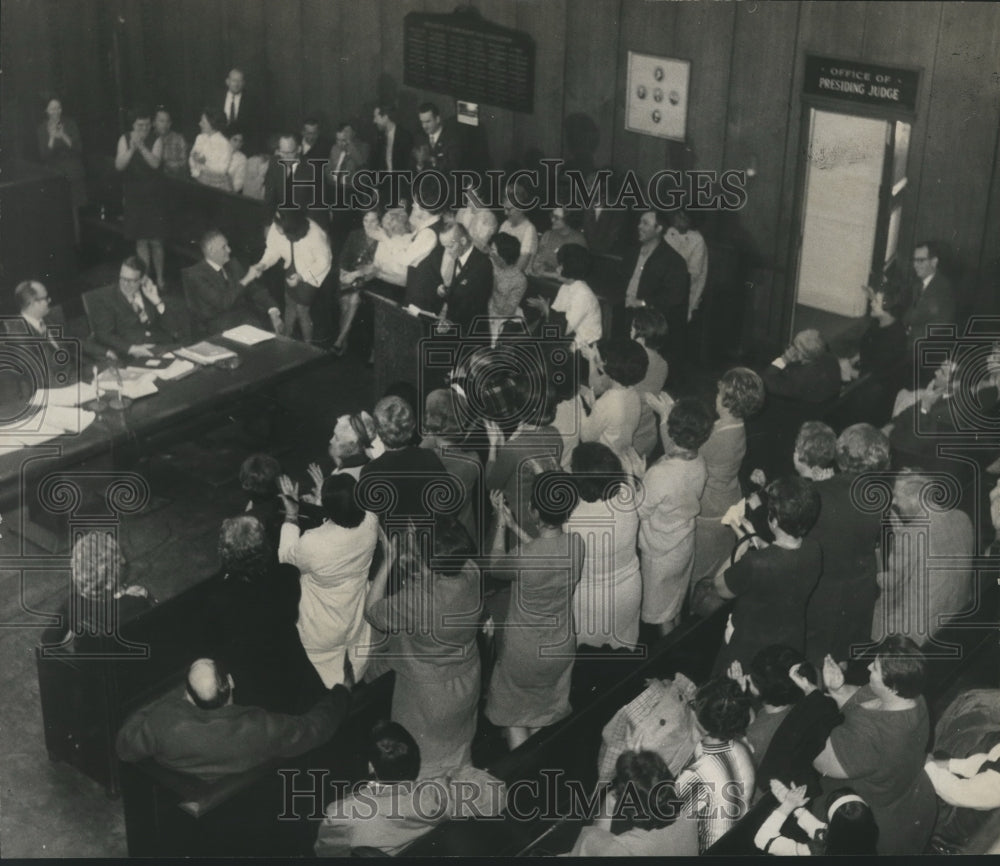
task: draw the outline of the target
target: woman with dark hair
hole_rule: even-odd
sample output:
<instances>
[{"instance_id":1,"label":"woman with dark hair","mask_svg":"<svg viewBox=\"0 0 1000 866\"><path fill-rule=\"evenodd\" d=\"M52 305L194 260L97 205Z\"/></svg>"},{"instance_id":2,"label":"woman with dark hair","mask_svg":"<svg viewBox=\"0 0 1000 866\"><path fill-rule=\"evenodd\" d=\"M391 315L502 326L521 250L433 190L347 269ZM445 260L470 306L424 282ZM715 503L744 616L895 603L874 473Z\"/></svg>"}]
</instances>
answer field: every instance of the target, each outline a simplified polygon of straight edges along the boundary
<instances>
[{"instance_id":1,"label":"woman with dark hair","mask_svg":"<svg viewBox=\"0 0 1000 866\"><path fill-rule=\"evenodd\" d=\"M634 649L638 642L642 583L636 547L639 519L636 507L636 492L619 459L610 448L600 443L580 443L573 451L570 469L581 499L567 523L567 531L577 533L585 540L586 552L583 573L574 596L574 617L578 645Z\"/></svg>"},{"instance_id":2,"label":"woman with dark hair","mask_svg":"<svg viewBox=\"0 0 1000 866\"><path fill-rule=\"evenodd\" d=\"M313 338L313 322L310 309L332 268L332 255L327 234L318 224L308 218L304 209L277 210L267 233L264 252L259 262L249 268L240 284L247 285L281 260L285 267L285 336L292 336L296 322L300 325L303 342L311 342Z\"/></svg>"},{"instance_id":3,"label":"woman with dark hair","mask_svg":"<svg viewBox=\"0 0 1000 866\"><path fill-rule=\"evenodd\" d=\"M689 809L696 809L699 853L703 853L745 815L753 798L755 773L749 750L742 739L749 723L751 713L749 699L738 685L726 677L718 677L708 681L698 689L694 702L697 725L702 737L695 749L694 761L679 775L676 785L679 798L685 801L684 818L689 819Z\"/></svg>"},{"instance_id":4,"label":"woman with dark hair","mask_svg":"<svg viewBox=\"0 0 1000 866\"><path fill-rule=\"evenodd\" d=\"M558 257L557 277L562 284L551 304L543 297L537 296L528 300L527 304L538 311L544 319L548 319L551 310L565 318L564 336L573 338L577 349L589 355L592 348L602 337L602 320L600 303L587 282L591 264L590 255L586 248L578 244L565 244L559 248Z\"/></svg>"},{"instance_id":5,"label":"woman with dark hair","mask_svg":"<svg viewBox=\"0 0 1000 866\"><path fill-rule=\"evenodd\" d=\"M250 498L243 512L260 520L273 551L277 551L284 513L282 509L278 480L281 474L280 464L273 456L263 453L250 455L241 465L238 476L242 488Z\"/></svg>"},{"instance_id":6,"label":"woman with dark hair","mask_svg":"<svg viewBox=\"0 0 1000 866\"><path fill-rule=\"evenodd\" d=\"M339 292L340 320L339 332L331 351L338 356L344 354L349 333L361 301L361 288L374 277L374 259L381 235L378 210L373 208L364 213L361 227L350 232L341 250L339 261Z\"/></svg>"},{"instance_id":7,"label":"woman with dark hair","mask_svg":"<svg viewBox=\"0 0 1000 866\"><path fill-rule=\"evenodd\" d=\"M707 477L701 500L701 511L696 521L694 579L699 579L705 575L714 573L733 547L733 533L720 520L742 497L738 474L747 450L745 420L759 412L765 401L764 385L759 375L749 368L737 367L727 371L719 380L715 403L716 419L709 438L698 451L706 463Z\"/></svg>"},{"instance_id":8,"label":"woman with dark hair","mask_svg":"<svg viewBox=\"0 0 1000 866\"><path fill-rule=\"evenodd\" d=\"M45 104L46 119L40 123L37 129L38 152L40 161L62 174L69 180L75 236L79 242L78 210L88 202L80 132L74 120L63 115L62 101L55 96L47 100Z\"/></svg>"},{"instance_id":9,"label":"woman with dark hair","mask_svg":"<svg viewBox=\"0 0 1000 866\"><path fill-rule=\"evenodd\" d=\"M371 584L364 610L369 623L384 636L386 653L380 668L396 670L391 717L410 732L421 750L421 777L438 776L470 763L480 692L480 662L477 639L482 608L481 575L471 558L476 554L474 543L460 523L451 516L440 515L435 519L429 562L423 550L418 548L416 532L393 536L393 544ZM385 596L390 569L402 571L402 587L393 595Z\"/></svg>"},{"instance_id":10,"label":"woman with dark hair","mask_svg":"<svg viewBox=\"0 0 1000 866\"><path fill-rule=\"evenodd\" d=\"M231 157L226 171L231 189L234 193L240 194L243 192L246 180L248 159L243 151L245 138L242 128L237 124L232 124L227 127L225 134L230 144L231 150Z\"/></svg>"},{"instance_id":11,"label":"woman with dark hair","mask_svg":"<svg viewBox=\"0 0 1000 866\"><path fill-rule=\"evenodd\" d=\"M226 135L226 117L220 108L207 107L203 110L199 123L200 134L195 138L189 157L189 165L192 178L203 184L227 191L232 191L232 184L228 171L232 155L232 146Z\"/></svg>"},{"instance_id":12,"label":"woman with dark hair","mask_svg":"<svg viewBox=\"0 0 1000 866\"><path fill-rule=\"evenodd\" d=\"M779 804L757 831L753 843L764 853L779 856L876 856L879 829L870 806L850 788L841 788L831 793L826 799L826 824L806 809L809 798L804 785L788 787L774 778L769 785ZM799 842L781 834L782 827L790 815L794 815L799 827L808 836L808 842Z\"/></svg>"},{"instance_id":13,"label":"woman with dark hair","mask_svg":"<svg viewBox=\"0 0 1000 866\"><path fill-rule=\"evenodd\" d=\"M298 633L307 655L328 688L343 681L344 656L347 652L359 680L369 659L361 650L371 644L371 632L363 614L369 573L379 538L379 527L376 515L361 508L355 501L356 480L344 472L322 480L321 505L324 517L322 525L299 535L298 485L283 475L280 482L286 511L278 554L280 562L297 566L301 572L301 597L299 602Z\"/></svg>"},{"instance_id":14,"label":"woman with dark hair","mask_svg":"<svg viewBox=\"0 0 1000 866\"><path fill-rule=\"evenodd\" d=\"M235 694L237 703L276 712L295 714L308 710L323 691L323 684L306 655L295 626L299 608L299 571L291 565L279 564L262 526L256 518L247 515L223 520L218 547L223 576L218 591L209 602L204 652L224 662L238 684ZM343 651L339 663L343 668Z\"/></svg>"},{"instance_id":15,"label":"woman with dark hair","mask_svg":"<svg viewBox=\"0 0 1000 866\"><path fill-rule=\"evenodd\" d=\"M933 830L937 805L932 784L923 770L930 733L928 709L922 693L926 677L926 660L914 642L908 638L890 634L874 648L868 685L861 687L846 684L842 670L830 655L824 662L823 677L829 695L836 701L844 716L844 723L833 729L823 751L813 763L821 775L825 792L848 786L870 805L879 829L878 854L900 856L922 854Z\"/></svg>"},{"instance_id":16,"label":"woman with dark hair","mask_svg":"<svg viewBox=\"0 0 1000 866\"><path fill-rule=\"evenodd\" d=\"M640 521L639 541L643 588L642 621L658 625L661 635L668 634L679 622L682 607L688 591L694 562L695 544L695 521L707 475L705 463L698 452L710 435L713 419L708 407L696 398L685 398L675 403L668 417L664 455L645 472L642 483L642 500L638 510Z\"/></svg>"},{"instance_id":17,"label":"woman with dark hair","mask_svg":"<svg viewBox=\"0 0 1000 866\"><path fill-rule=\"evenodd\" d=\"M764 491L767 506L767 524L775 539L770 545L757 536L739 547L739 558L734 564L716 574L714 584L717 593L724 599L736 599L726 633L725 642L716 660L715 671L724 673L735 659L747 666L758 651L769 644L781 643L803 653L806 633L805 616L807 602L819 579L822 568L822 552L818 542L806 536L815 524L820 511L820 498L812 481L798 477L788 477L771 482Z\"/></svg>"},{"instance_id":18,"label":"woman with dark hair","mask_svg":"<svg viewBox=\"0 0 1000 866\"><path fill-rule=\"evenodd\" d=\"M640 478L645 470L645 461L634 448L634 439L641 415L641 398L636 387L644 378L648 365L648 359L642 346L632 340L610 342L601 346L591 370L591 383L597 398L589 409L589 414L581 419L580 434L581 442L600 442L608 446L620 459L626 472Z\"/></svg>"},{"instance_id":19,"label":"woman with dark hair","mask_svg":"<svg viewBox=\"0 0 1000 866\"><path fill-rule=\"evenodd\" d=\"M569 856L599 857L652 856L696 856L698 852L697 824L684 814L676 795L673 775L660 755L652 751L627 751L618 756L614 779L605 799L603 808L594 823L582 830Z\"/></svg>"},{"instance_id":20,"label":"woman with dark hair","mask_svg":"<svg viewBox=\"0 0 1000 866\"><path fill-rule=\"evenodd\" d=\"M869 424L856 424L846 429L833 441L834 461L839 472L815 483L823 502L820 514L811 536L821 545L823 552L823 572L807 606L806 657L819 668L826 654L839 658L850 658L852 646L869 644L873 615L879 594L877 549L882 541L883 516L880 510L858 507L868 499L864 494L865 487L854 487L861 473L887 471L890 464L890 447L888 439L881 431ZM823 442L824 461L828 444Z\"/></svg>"},{"instance_id":21,"label":"woman with dark hair","mask_svg":"<svg viewBox=\"0 0 1000 866\"><path fill-rule=\"evenodd\" d=\"M488 490L501 492L511 510L515 522L531 537L537 537L538 526L530 513L531 496L535 480L542 472L559 469L563 445L562 435L552 425L555 415L555 406L527 371L521 371L520 377L510 381L512 396L510 403L513 418L485 421L489 444L485 475L485 485ZM506 421L516 421L516 427L506 440L501 425Z\"/></svg>"},{"instance_id":22,"label":"woman with dark hair","mask_svg":"<svg viewBox=\"0 0 1000 866\"><path fill-rule=\"evenodd\" d=\"M521 533L507 505L500 503L492 548L493 554L485 568L493 578L515 582L509 594L509 606L497 635L497 658L490 682L485 714L493 724L503 727L508 746L513 750L540 729L570 715L569 691L575 652L572 599L581 574L585 553L584 543L579 535L566 533L564 527L579 499L569 474L555 470L538 476L532 491L530 514L539 531L535 539L525 535L514 555L504 555L505 529L520 537Z\"/></svg>"},{"instance_id":23,"label":"woman with dark hair","mask_svg":"<svg viewBox=\"0 0 1000 866\"><path fill-rule=\"evenodd\" d=\"M119 138L115 160L115 169L123 173L123 205L124 217L123 230L125 237L136 242L136 253L150 272L155 272L157 288L162 289L164 285L164 252L163 241L168 229L168 218L159 169L162 161L162 144L152 127L152 112L143 108L136 108L130 115L130 130Z\"/></svg>"}]
</instances>

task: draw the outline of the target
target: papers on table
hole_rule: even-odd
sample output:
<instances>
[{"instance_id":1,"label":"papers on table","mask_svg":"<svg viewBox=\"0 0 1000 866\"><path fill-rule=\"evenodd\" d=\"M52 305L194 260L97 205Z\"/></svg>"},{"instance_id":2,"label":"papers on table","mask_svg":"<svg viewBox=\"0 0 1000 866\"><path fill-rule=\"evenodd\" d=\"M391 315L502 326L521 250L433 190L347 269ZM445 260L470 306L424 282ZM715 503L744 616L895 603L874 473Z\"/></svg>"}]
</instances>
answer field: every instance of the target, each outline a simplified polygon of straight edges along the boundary
<instances>
[{"instance_id":1,"label":"papers on table","mask_svg":"<svg viewBox=\"0 0 1000 866\"><path fill-rule=\"evenodd\" d=\"M204 365L212 364L227 359L237 357L235 352L207 341L203 341L190 346L176 350L175 354L180 357Z\"/></svg>"},{"instance_id":2,"label":"papers on table","mask_svg":"<svg viewBox=\"0 0 1000 866\"><path fill-rule=\"evenodd\" d=\"M163 381L169 381L180 378L195 369L195 365L193 362L181 359L176 359L166 368L157 372L155 377Z\"/></svg>"},{"instance_id":3,"label":"papers on table","mask_svg":"<svg viewBox=\"0 0 1000 866\"><path fill-rule=\"evenodd\" d=\"M109 391L121 391L123 395L134 400L157 393L156 380L164 371L149 371L139 368L129 368L119 369L121 384L113 369L104 370L98 378L101 393L103 394Z\"/></svg>"},{"instance_id":4,"label":"papers on table","mask_svg":"<svg viewBox=\"0 0 1000 866\"><path fill-rule=\"evenodd\" d=\"M36 411L18 423L0 427L0 453L7 453L28 446L38 445L65 434L78 434L93 422L95 416L93 412L73 407L52 405L46 402L47 392L40 390L33 396L30 404Z\"/></svg>"},{"instance_id":5,"label":"papers on table","mask_svg":"<svg viewBox=\"0 0 1000 866\"><path fill-rule=\"evenodd\" d=\"M276 335L272 333L248 324L244 324L230 329L222 333L222 337L233 341L243 345L251 346L274 339Z\"/></svg>"}]
</instances>

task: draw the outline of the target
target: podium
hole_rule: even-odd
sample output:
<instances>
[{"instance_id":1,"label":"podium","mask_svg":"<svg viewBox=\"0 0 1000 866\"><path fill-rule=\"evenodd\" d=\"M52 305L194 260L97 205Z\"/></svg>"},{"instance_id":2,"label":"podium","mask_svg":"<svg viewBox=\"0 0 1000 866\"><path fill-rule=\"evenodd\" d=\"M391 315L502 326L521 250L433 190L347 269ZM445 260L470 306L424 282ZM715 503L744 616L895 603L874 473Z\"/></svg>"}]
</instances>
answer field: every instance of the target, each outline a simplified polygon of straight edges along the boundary
<instances>
[{"instance_id":1,"label":"podium","mask_svg":"<svg viewBox=\"0 0 1000 866\"><path fill-rule=\"evenodd\" d=\"M374 393L378 399L392 383L405 381L420 390L422 379L420 348L421 341L430 335L433 323L430 318L411 315L394 299L381 287L367 289L365 293L371 300L373 308L374 347L373 358L373 379Z\"/></svg>"}]
</instances>

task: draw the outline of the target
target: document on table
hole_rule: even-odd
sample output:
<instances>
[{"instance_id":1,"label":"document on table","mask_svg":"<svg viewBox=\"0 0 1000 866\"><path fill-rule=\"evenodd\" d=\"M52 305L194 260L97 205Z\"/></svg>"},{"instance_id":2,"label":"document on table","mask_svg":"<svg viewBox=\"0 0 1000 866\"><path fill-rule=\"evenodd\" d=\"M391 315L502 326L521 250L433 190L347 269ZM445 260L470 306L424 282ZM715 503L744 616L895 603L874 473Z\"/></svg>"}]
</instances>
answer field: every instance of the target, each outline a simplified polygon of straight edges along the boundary
<instances>
[{"instance_id":1,"label":"document on table","mask_svg":"<svg viewBox=\"0 0 1000 866\"><path fill-rule=\"evenodd\" d=\"M169 381L177 379L189 373L194 370L196 365L190 361L182 359L176 359L167 368L157 371L156 378L165 381Z\"/></svg>"},{"instance_id":2,"label":"document on table","mask_svg":"<svg viewBox=\"0 0 1000 866\"><path fill-rule=\"evenodd\" d=\"M78 434L93 422L95 414L89 411L73 407L49 405L45 401L45 391L38 391L32 399L31 404L37 411L17 424L0 426L0 454L18 450L23 447L38 445L65 434Z\"/></svg>"},{"instance_id":3,"label":"document on table","mask_svg":"<svg viewBox=\"0 0 1000 866\"><path fill-rule=\"evenodd\" d=\"M223 332L221 336L225 338L246 346L252 346L264 342L275 339L275 334L248 324L244 324L230 329Z\"/></svg>"},{"instance_id":4,"label":"document on table","mask_svg":"<svg viewBox=\"0 0 1000 866\"><path fill-rule=\"evenodd\" d=\"M149 371L138 368L127 368L119 370L121 381L121 387L114 370L106 370L99 374L98 380L102 394L109 391L121 391L123 395L134 400L157 393L156 380L164 371L153 370Z\"/></svg>"}]
</instances>

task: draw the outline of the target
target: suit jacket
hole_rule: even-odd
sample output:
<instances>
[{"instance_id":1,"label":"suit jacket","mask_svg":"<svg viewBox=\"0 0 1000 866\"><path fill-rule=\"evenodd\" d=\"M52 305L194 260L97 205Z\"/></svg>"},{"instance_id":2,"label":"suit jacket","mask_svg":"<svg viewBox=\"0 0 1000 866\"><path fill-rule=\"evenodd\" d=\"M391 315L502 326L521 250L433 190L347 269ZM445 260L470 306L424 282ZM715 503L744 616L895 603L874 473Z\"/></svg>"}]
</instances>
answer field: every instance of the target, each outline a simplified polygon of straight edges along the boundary
<instances>
[{"instance_id":1,"label":"suit jacket","mask_svg":"<svg viewBox=\"0 0 1000 866\"><path fill-rule=\"evenodd\" d=\"M337 178L333 173L337 167L343 149L336 143L330 148L327 169L327 178L331 184L340 181L348 186L352 184L355 172L367 166L369 159L369 149L367 144L362 141L356 139L348 145L344 160L340 167L342 178Z\"/></svg>"},{"instance_id":2,"label":"suit jacket","mask_svg":"<svg viewBox=\"0 0 1000 866\"><path fill-rule=\"evenodd\" d=\"M661 241L647 259L639 280L637 298L665 314L668 308L683 305L687 306L689 299L690 276L684 258L665 242ZM636 266L640 250L636 245L624 259L622 274L626 290Z\"/></svg>"},{"instance_id":3,"label":"suit jacket","mask_svg":"<svg viewBox=\"0 0 1000 866\"><path fill-rule=\"evenodd\" d=\"M783 369L771 364L761 375L767 394L808 403L822 403L837 396L841 387L839 360L832 353L826 352L814 362L807 364L796 362L790 363Z\"/></svg>"},{"instance_id":4,"label":"suit jacket","mask_svg":"<svg viewBox=\"0 0 1000 866\"><path fill-rule=\"evenodd\" d=\"M914 286L912 301L903 318L903 322L906 327L910 345L916 340L926 336L926 325L956 323L956 304L953 290L949 280L938 271L924 289L919 279Z\"/></svg>"},{"instance_id":5,"label":"suit jacket","mask_svg":"<svg viewBox=\"0 0 1000 866\"><path fill-rule=\"evenodd\" d=\"M397 124L393 141L392 157L394 170L410 170L412 166L412 151L414 144L413 135L408 130ZM372 167L378 171L387 171L386 158L386 134L380 131L378 135L372 159Z\"/></svg>"},{"instance_id":6,"label":"suit jacket","mask_svg":"<svg viewBox=\"0 0 1000 866\"><path fill-rule=\"evenodd\" d=\"M0 334L13 337L34 337L37 341L18 341L24 349L31 352L34 357L44 359L44 370L48 387L58 387L75 383L78 378L79 363L82 359L76 348L77 340L56 339L49 334L48 327L43 322L43 331L39 332L23 317L4 319L0 324ZM91 345L92 341L82 340L83 354L99 359L105 351L101 348ZM64 354L65 350L70 353L68 357Z\"/></svg>"},{"instance_id":7,"label":"suit jacket","mask_svg":"<svg viewBox=\"0 0 1000 866\"><path fill-rule=\"evenodd\" d=\"M421 132L421 142L430 146L432 167L441 172L447 172L455 169L464 168L463 153L463 144L461 138L461 131L453 118L449 118L443 125L435 145L430 145L429 136Z\"/></svg>"},{"instance_id":8,"label":"suit jacket","mask_svg":"<svg viewBox=\"0 0 1000 866\"><path fill-rule=\"evenodd\" d=\"M244 90L241 95L239 115L235 118L237 125L243 130L246 143L243 152L254 153L254 146L263 144L262 139L264 134L263 125L263 114L259 100L255 95ZM228 89L223 88L217 99L218 108L225 114L225 111Z\"/></svg>"},{"instance_id":9,"label":"suit jacket","mask_svg":"<svg viewBox=\"0 0 1000 866\"><path fill-rule=\"evenodd\" d=\"M303 154L302 159L318 159L327 160L333 145L332 141L326 136L321 134L319 135L315 144L309 149L308 153Z\"/></svg>"},{"instance_id":10,"label":"suit jacket","mask_svg":"<svg viewBox=\"0 0 1000 866\"><path fill-rule=\"evenodd\" d=\"M88 298L89 313L95 341L104 347L112 349L122 358L126 357L130 346L150 343L158 345L180 344L187 339L187 323L178 303L172 299L164 299L165 309L162 315L141 295L148 322L143 325L138 315L120 291L118 284L114 283L94 291Z\"/></svg>"},{"instance_id":11,"label":"suit jacket","mask_svg":"<svg viewBox=\"0 0 1000 866\"><path fill-rule=\"evenodd\" d=\"M323 188L325 168L319 164L311 163L300 158L294 169L293 176L297 184L293 189L291 196L294 206L309 209L309 216L324 227L327 210L323 206ZM269 163L264 180L264 200L273 211L284 203L287 167L274 157ZM323 160L327 158L328 151L322 153ZM316 153L317 158L321 156L320 152Z\"/></svg>"},{"instance_id":12,"label":"suit jacket","mask_svg":"<svg viewBox=\"0 0 1000 866\"><path fill-rule=\"evenodd\" d=\"M493 287L493 269L489 257L481 251L473 247L465 264L460 270L457 261L455 275L446 295L448 306L447 318L460 327L463 334L469 334L472 321L477 317L488 315L488 303Z\"/></svg>"},{"instance_id":13,"label":"suit jacket","mask_svg":"<svg viewBox=\"0 0 1000 866\"><path fill-rule=\"evenodd\" d=\"M587 208L584 212L584 219L583 232L587 242L588 249L594 254L616 254L620 252L624 241L623 236L626 220L626 215L623 211L603 209L599 217L595 215L593 208Z\"/></svg>"},{"instance_id":14,"label":"suit jacket","mask_svg":"<svg viewBox=\"0 0 1000 866\"><path fill-rule=\"evenodd\" d=\"M329 740L345 717L350 703L350 693L342 686L336 686L306 714L296 716L269 712L261 708L233 704L214 710L203 710L186 700L182 693L174 692L136 711L120 729L116 744L117 753L123 761L137 761L149 757L167 768L196 775L207 781L246 771L278 757L290 757L305 753Z\"/></svg>"},{"instance_id":15,"label":"suit jacket","mask_svg":"<svg viewBox=\"0 0 1000 866\"><path fill-rule=\"evenodd\" d=\"M236 258L231 258L221 272L217 272L207 261L203 260L181 271L184 294L191 317L192 335L199 340L244 323L262 326L269 322L267 310L277 306L265 287L257 280L244 287L239 283L246 273L246 269Z\"/></svg>"}]
</instances>

